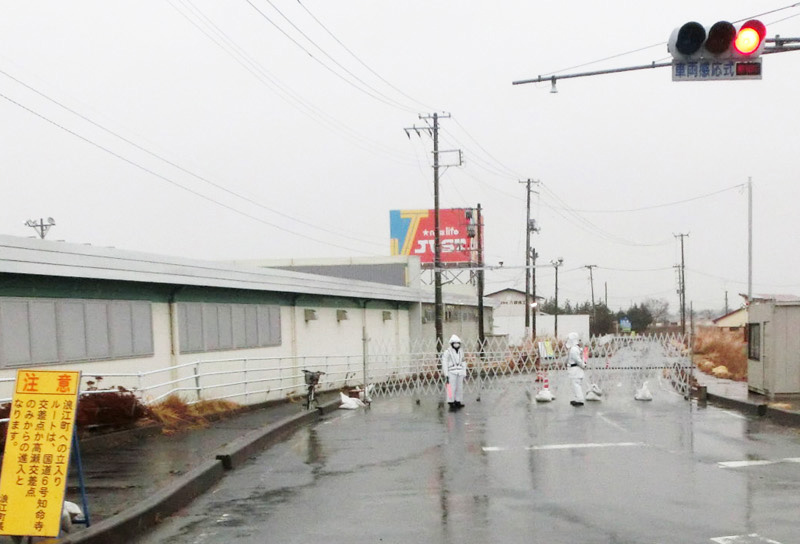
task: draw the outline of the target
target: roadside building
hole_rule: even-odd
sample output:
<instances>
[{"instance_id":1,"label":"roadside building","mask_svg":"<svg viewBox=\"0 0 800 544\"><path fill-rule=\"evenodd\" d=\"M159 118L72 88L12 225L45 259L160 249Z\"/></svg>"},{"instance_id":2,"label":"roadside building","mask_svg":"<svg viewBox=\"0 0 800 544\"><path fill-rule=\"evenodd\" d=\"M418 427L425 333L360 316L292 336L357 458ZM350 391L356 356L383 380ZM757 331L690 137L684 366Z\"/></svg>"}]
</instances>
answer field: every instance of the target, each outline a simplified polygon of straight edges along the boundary
<instances>
[{"instance_id":1,"label":"roadside building","mask_svg":"<svg viewBox=\"0 0 800 544\"><path fill-rule=\"evenodd\" d=\"M768 395L785 394L800 394L800 297L792 295L761 295L751 298L748 313L748 388L752 391Z\"/></svg>"},{"instance_id":2,"label":"roadside building","mask_svg":"<svg viewBox=\"0 0 800 544\"><path fill-rule=\"evenodd\" d=\"M717 318L712 321L714 326L733 331L743 331L747 325L748 317L747 307L743 307L729 312L724 315Z\"/></svg>"},{"instance_id":3,"label":"roadside building","mask_svg":"<svg viewBox=\"0 0 800 544\"><path fill-rule=\"evenodd\" d=\"M428 307L433 305L433 293L414 285L399 285L286 270L179 258L32 238L0 236L0 398L10 398L11 383L18 368L78 369L86 376L114 376L114 381L105 385L147 389L151 398L177 385L188 394L199 394L201 387L217 387L232 394L242 385L225 386L226 377L204 377L202 385L197 375L196 361L213 362L226 371L237 367L250 382L255 375L264 384L258 395L248 390L244 396L253 401L282 397L289 388L302 384L302 367L326 365L344 380L354 380L364 355L365 339L397 347L398 352L415 338L428 332L424 322ZM463 330L455 319L471 312L477 300L457 295L446 295L444 303L454 310L449 328Z\"/></svg>"},{"instance_id":4,"label":"roadside building","mask_svg":"<svg viewBox=\"0 0 800 544\"><path fill-rule=\"evenodd\" d=\"M525 292L512 288L506 288L486 295L486 299L494 300L493 321L494 326L491 332L496 336L507 336L510 343L518 343L529 337L530 330L525 328L525 312L526 296ZM557 318L558 337L563 339L571 332L577 332L582 339L589 339L589 315L565 314L554 315L542 313L536 310L536 338L555 337Z\"/></svg>"}]
</instances>

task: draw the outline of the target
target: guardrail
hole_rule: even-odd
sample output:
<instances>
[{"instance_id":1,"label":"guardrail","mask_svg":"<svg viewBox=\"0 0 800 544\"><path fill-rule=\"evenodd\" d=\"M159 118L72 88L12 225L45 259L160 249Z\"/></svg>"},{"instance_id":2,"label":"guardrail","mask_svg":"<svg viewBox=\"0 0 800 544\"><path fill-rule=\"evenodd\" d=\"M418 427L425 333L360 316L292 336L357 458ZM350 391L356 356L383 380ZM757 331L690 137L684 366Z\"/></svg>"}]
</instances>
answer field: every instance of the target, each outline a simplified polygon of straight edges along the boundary
<instances>
[{"instance_id":1,"label":"guardrail","mask_svg":"<svg viewBox=\"0 0 800 544\"><path fill-rule=\"evenodd\" d=\"M239 399L241 404L250 404L305 394L305 384L302 369L324 371L320 381L320 391L339 389L363 381L363 354L290 357L268 357L201 360L149 371L128 373L94 371L82 375L81 395L102 394L117 391L130 391L136 395L146 404L154 404L176 393L189 404L201 401ZM4 390L11 390L16 378L1 378L0 385ZM0 404L12 402L10 398L0 398ZM0 424L9 420L0 418Z\"/></svg>"}]
</instances>

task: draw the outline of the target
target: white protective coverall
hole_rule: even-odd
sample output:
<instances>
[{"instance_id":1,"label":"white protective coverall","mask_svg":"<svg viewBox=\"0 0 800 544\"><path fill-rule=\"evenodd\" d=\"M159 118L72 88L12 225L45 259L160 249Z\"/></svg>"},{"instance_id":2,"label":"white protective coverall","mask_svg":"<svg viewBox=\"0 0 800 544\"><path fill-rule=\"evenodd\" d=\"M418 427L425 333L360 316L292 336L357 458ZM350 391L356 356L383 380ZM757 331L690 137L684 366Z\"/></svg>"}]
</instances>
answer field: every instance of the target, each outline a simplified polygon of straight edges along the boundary
<instances>
[{"instance_id":1,"label":"white protective coverall","mask_svg":"<svg viewBox=\"0 0 800 544\"><path fill-rule=\"evenodd\" d=\"M568 365L568 375L570 379L573 392L573 398L570 404L577 405L582 405L585 401L582 387L582 383L584 376L585 363L582 356L579 337L577 333L571 331L567 338L566 346L569 350L567 359Z\"/></svg>"},{"instance_id":2,"label":"white protective coverall","mask_svg":"<svg viewBox=\"0 0 800 544\"><path fill-rule=\"evenodd\" d=\"M463 398L463 382L466 375L466 365L464 359L464 350L459 337L454 334L449 341L450 346L443 353L441 359L442 371L446 378L449 385L446 389L447 401L452 407L461 407Z\"/></svg>"}]
</instances>

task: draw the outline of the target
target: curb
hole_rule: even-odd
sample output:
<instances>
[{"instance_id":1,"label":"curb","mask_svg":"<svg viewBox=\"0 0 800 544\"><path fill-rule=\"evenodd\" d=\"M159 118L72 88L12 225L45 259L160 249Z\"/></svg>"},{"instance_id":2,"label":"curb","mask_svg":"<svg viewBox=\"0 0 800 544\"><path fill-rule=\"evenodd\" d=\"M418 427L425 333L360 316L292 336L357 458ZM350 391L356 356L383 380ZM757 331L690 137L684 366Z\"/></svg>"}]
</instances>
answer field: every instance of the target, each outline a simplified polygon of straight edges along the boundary
<instances>
[{"instance_id":1,"label":"curb","mask_svg":"<svg viewBox=\"0 0 800 544\"><path fill-rule=\"evenodd\" d=\"M146 499L110 517L74 534L58 540L59 544L121 544L130 542L133 537L140 536L142 532L150 529L172 514L187 505L222 479L226 471L240 465L259 451L269 447L303 425L316 421L325 414L332 412L340 406L340 400L336 399L320 406L316 411L309 411L285 418L263 428L252 431L219 450L214 459L207 461L192 469Z\"/></svg>"},{"instance_id":2,"label":"curb","mask_svg":"<svg viewBox=\"0 0 800 544\"><path fill-rule=\"evenodd\" d=\"M759 416L765 416L767 413L767 404L758 404L717 395L708 392L706 396L708 401L724 407L733 408L750 415Z\"/></svg>"},{"instance_id":3,"label":"curb","mask_svg":"<svg viewBox=\"0 0 800 544\"><path fill-rule=\"evenodd\" d=\"M216 460L220 461L226 470L230 470L239 466L255 454L275 444L295 430L298 426L314 421L326 413L331 412L341 404L339 399L320 406L316 411L308 411L297 416L291 416L263 428L251 431L220 449L216 456Z\"/></svg>"},{"instance_id":4,"label":"curb","mask_svg":"<svg viewBox=\"0 0 800 544\"><path fill-rule=\"evenodd\" d=\"M800 427L800 413L796 412L791 412L777 409L767 406L766 411L766 416L773 421L780 424L789 426Z\"/></svg>"}]
</instances>

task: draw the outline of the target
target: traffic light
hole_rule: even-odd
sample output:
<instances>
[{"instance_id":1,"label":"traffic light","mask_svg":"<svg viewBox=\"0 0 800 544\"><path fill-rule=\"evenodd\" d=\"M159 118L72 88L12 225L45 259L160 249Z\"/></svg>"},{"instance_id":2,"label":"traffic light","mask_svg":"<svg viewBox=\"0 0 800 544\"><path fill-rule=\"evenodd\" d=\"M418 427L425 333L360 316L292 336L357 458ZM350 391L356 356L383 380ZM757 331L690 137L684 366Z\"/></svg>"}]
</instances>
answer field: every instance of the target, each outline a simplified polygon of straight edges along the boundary
<instances>
[{"instance_id":1,"label":"traffic light","mask_svg":"<svg viewBox=\"0 0 800 544\"><path fill-rule=\"evenodd\" d=\"M673 30L668 43L668 50L673 57L673 81L736 79L761 79L761 62L760 55L764 48L766 35L766 26L758 20L750 20L737 26L724 20L707 27L693 21Z\"/></svg>"}]
</instances>

